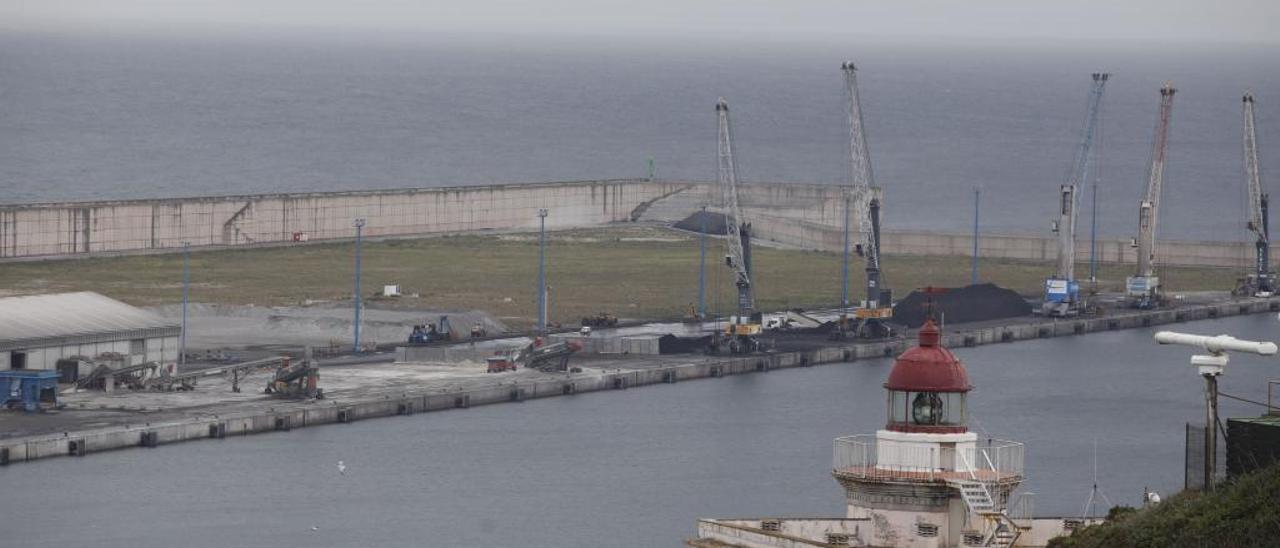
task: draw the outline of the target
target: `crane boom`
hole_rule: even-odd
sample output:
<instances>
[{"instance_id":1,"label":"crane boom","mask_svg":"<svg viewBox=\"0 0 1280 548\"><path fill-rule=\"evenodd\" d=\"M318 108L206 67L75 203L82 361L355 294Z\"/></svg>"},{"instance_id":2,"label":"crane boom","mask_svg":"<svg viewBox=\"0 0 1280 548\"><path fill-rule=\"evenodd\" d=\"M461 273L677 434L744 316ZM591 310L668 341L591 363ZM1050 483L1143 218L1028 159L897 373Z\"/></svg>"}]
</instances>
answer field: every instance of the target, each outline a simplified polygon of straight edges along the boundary
<instances>
[{"instance_id":1,"label":"crane boom","mask_svg":"<svg viewBox=\"0 0 1280 548\"><path fill-rule=\"evenodd\" d=\"M879 200L873 194L874 177L864 128L856 77L856 65L852 62L843 62L842 68L845 78L848 117L850 134L849 149L851 180L846 197L850 209L857 217L861 252L866 262L867 289L865 308L874 309L890 305L883 296L883 281L880 266Z\"/></svg>"},{"instance_id":2,"label":"crane boom","mask_svg":"<svg viewBox=\"0 0 1280 548\"><path fill-rule=\"evenodd\" d=\"M1269 229L1268 222L1269 196L1263 192L1262 188L1256 142L1254 107L1254 96L1247 91L1243 97L1243 130L1244 164L1250 208L1247 228L1256 235L1255 248L1255 269L1248 293L1269 296L1274 290L1274 281L1270 271L1269 250Z\"/></svg>"},{"instance_id":3,"label":"crane boom","mask_svg":"<svg viewBox=\"0 0 1280 548\"><path fill-rule=\"evenodd\" d=\"M1077 311L1079 300L1079 285L1074 276L1076 227L1078 217L1079 187L1087 182L1090 167L1094 161L1093 146L1097 130L1104 87L1110 75L1106 73L1093 73L1081 138L1067 183L1060 186L1059 201L1059 219L1053 224L1059 240L1057 268L1055 275L1046 281L1045 292L1044 312L1051 315L1068 315Z\"/></svg>"},{"instance_id":4,"label":"crane boom","mask_svg":"<svg viewBox=\"0 0 1280 548\"><path fill-rule=\"evenodd\" d=\"M1138 266L1136 276L1130 277L1127 283L1127 292L1133 304L1143 308L1154 305L1159 293L1159 282L1154 271L1154 265L1156 250L1156 231L1163 180L1169 130L1171 119L1173 97L1176 91L1167 81L1160 91L1161 96L1158 121L1155 130L1151 159L1145 193L1139 209L1139 231L1136 239Z\"/></svg>"},{"instance_id":5,"label":"crane boom","mask_svg":"<svg viewBox=\"0 0 1280 548\"><path fill-rule=\"evenodd\" d=\"M727 264L735 273L735 284L738 290L738 317L740 322L746 322L754 313L755 303L751 277L750 228L740 208L737 185L736 164L734 159L728 103L721 97L716 106L718 117L718 181L725 210L726 241L728 249Z\"/></svg>"}]
</instances>

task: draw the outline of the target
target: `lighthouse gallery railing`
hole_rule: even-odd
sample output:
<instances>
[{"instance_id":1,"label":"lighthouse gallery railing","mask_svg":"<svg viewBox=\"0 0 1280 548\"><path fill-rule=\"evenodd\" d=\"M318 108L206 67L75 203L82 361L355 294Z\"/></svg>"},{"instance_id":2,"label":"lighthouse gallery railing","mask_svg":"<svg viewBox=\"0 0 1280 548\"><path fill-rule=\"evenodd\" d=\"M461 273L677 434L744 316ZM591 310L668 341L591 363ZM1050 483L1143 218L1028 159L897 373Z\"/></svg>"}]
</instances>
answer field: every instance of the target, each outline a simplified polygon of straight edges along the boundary
<instances>
[{"instance_id":1,"label":"lighthouse gallery railing","mask_svg":"<svg viewBox=\"0 0 1280 548\"><path fill-rule=\"evenodd\" d=\"M971 445L960 443L958 448L936 447L923 447L902 443L877 443L876 435L856 435L834 439L833 468L837 474L860 478L894 480L955 480L976 479L980 481L1001 481L1019 478L1023 475L1024 445L1020 443L1006 440L980 439Z\"/></svg>"}]
</instances>

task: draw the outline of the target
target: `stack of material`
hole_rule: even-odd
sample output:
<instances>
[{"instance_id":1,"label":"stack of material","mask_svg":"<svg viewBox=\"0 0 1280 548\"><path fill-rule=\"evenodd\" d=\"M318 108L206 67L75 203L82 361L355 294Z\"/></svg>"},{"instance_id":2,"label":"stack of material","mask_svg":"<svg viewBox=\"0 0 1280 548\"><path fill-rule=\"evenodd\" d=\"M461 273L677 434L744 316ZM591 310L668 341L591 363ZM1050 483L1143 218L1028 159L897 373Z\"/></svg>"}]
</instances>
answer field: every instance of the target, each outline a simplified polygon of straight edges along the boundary
<instances>
[{"instance_id":1,"label":"stack of material","mask_svg":"<svg viewBox=\"0 0 1280 548\"><path fill-rule=\"evenodd\" d=\"M1032 315L1032 307L1024 298L1013 291L988 283L956 288L949 288L929 293L915 291L894 305L893 322L913 328L921 326L928 315L931 301L934 316L943 319L947 325Z\"/></svg>"},{"instance_id":2,"label":"stack of material","mask_svg":"<svg viewBox=\"0 0 1280 548\"><path fill-rule=\"evenodd\" d=\"M726 231L726 222L724 214L710 211L699 211L674 224L674 228L695 232L701 232L703 227L704 217L707 234L718 235L723 235Z\"/></svg>"}]
</instances>

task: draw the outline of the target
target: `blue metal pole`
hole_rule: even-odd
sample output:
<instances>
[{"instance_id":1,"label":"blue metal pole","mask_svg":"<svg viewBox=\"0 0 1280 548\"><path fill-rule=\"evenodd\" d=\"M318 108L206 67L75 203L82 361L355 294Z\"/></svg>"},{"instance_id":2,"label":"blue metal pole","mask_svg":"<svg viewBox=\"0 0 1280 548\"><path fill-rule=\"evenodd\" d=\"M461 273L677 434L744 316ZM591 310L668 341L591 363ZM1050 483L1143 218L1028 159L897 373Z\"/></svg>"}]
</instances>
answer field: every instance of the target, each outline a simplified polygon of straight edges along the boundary
<instances>
[{"instance_id":1,"label":"blue metal pole","mask_svg":"<svg viewBox=\"0 0 1280 548\"><path fill-rule=\"evenodd\" d=\"M190 242L183 241L183 282L182 305L182 325L179 354L179 365L185 365L186 344L188 324L189 291L190 271L190 267L189 254Z\"/></svg>"},{"instance_id":2,"label":"blue metal pole","mask_svg":"<svg viewBox=\"0 0 1280 548\"><path fill-rule=\"evenodd\" d=\"M354 341L353 352L360 353L360 338L361 316L362 301L361 294L361 270L362 272L361 257L362 229L365 224L365 219L356 219L354 225L356 229L355 256L354 297Z\"/></svg>"},{"instance_id":3,"label":"blue metal pole","mask_svg":"<svg viewBox=\"0 0 1280 548\"><path fill-rule=\"evenodd\" d=\"M974 223L971 283L976 285L978 281L979 255L979 230L980 208L980 188L975 188L974 193Z\"/></svg>"},{"instance_id":4,"label":"blue metal pole","mask_svg":"<svg viewBox=\"0 0 1280 548\"><path fill-rule=\"evenodd\" d=\"M1090 250L1090 282L1096 282L1096 272L1097 268L1096 251L1097 207L1098 209L1097 194L1098 188L1096 182L1092 186L1091 206L1092 210L1091 227Z\"/></svg>"},{"instance_id":5,"label":"blue metal pole","mask_svg":"<svg viewBox=\"0 0 1280 548\"><path fill-rule=\"evenodd\" d=\"M850 280L849 264L850 258L850 228L849 226L850 202L849 198L846 194L844 202L843 237L842 283L841 290L841 299L842 307L848 308L850 304L849 288Z\"/></svg>"},{"instance_id":6,"label":"blue metal pole","mask_svg":"<svg viewBox=\"0 0 1280 548\"><path fill-rule=\"evenodd\" d=\"M701 318L706 318L705 289L706 265L705 261L706 253L707 218L706 209L706 205L701 206L700 249L700 262L699 277L698 300L698 313Z\"/></svg>"},{"instance_id":7,"label":"blue metal pole","mask_svg":"<svg viewBox=\"0 0 1280 548\"><path fill-rule=\"evenodd\" d=\"M546 290L545 255L545 220L548 214L548 209L539 209L538 214L540 219L539 252L538 291L537 295L538 317L538 321L537 325L539 333L546 333L547 327Z\"/></svg>"}]
</instances>

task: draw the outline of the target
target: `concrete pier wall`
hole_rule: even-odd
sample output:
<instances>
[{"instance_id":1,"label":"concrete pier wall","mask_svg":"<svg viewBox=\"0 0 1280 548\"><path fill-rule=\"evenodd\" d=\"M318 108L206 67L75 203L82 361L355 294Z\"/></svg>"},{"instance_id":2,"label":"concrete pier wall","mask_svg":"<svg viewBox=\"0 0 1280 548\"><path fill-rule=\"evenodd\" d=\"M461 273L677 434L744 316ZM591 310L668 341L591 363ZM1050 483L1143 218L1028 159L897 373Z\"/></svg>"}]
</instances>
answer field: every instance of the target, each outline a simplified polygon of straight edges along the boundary
<instances>
[{"instance_id":1,"label":"concrete pier wall","mask_svg":"<svg viewBox=\"0 0 1280 548\"><path fill-rule=\"evenodd\" d=\"M167 443L280 431L325 424L349 423L373 418L511 402L682 381L891 356L903 352L914 343L908 339L890 341L839 345L808 351L737 357L690 356L687 362L652 368L609 371L593 370L571 374L550 374L544 379L492 386L464 392L452 392L399 390L358 400L331 399L301 402L283 402L265 412L249 415L208 415L191 419L0 440L0 463L6 464L60 456L82 456L90 453L133 447L153 447ZM1206 305L1185 306L1166 310L1123 312L1095 318L1063 319L966 329L962 326L949 328L943 344L956 348L1142 327L1280 310L1280 299L1250 298Z\"/></svg>"}]
</instances>

